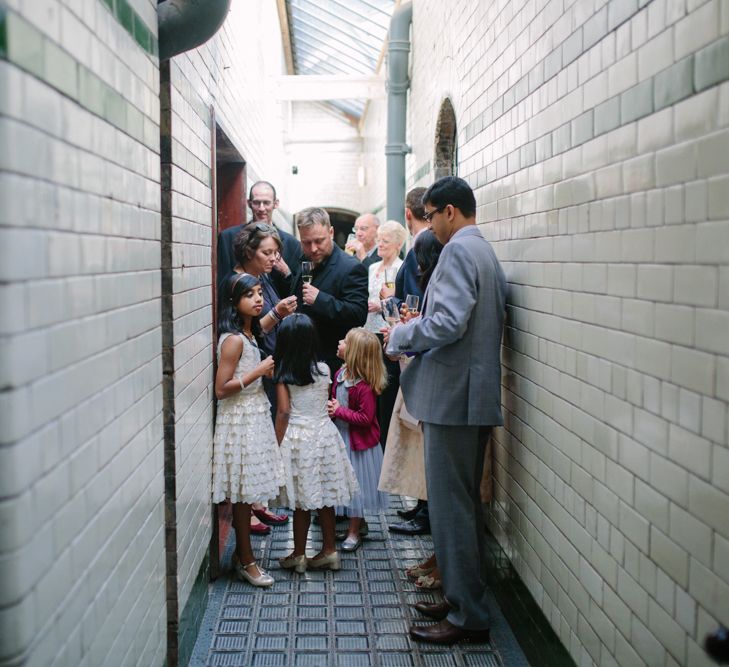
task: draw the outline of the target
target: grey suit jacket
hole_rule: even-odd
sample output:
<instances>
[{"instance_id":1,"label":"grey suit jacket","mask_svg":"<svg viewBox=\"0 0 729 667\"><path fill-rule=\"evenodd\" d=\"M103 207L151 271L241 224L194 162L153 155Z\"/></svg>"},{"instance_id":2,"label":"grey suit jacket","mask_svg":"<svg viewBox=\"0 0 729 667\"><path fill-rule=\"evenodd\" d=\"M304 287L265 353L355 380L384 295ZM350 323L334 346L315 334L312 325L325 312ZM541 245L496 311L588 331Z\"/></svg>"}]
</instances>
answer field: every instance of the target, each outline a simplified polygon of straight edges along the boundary
<instances>
[{"instance_id":1,"label":"grey suit jacket","mask_svg":"<svg viewBox=\"0 0 729 667\"><path fill-rule=\"evenodd\" d=\"M425 294L422 316L391 330L387 353L418 353L399 378L408 411L416 418L425 422L444 425L502 425L500 345L505 314L506 280L494 251L475 225L469 225L456 232L444 247Z\"/></svg>"}]
</instances>

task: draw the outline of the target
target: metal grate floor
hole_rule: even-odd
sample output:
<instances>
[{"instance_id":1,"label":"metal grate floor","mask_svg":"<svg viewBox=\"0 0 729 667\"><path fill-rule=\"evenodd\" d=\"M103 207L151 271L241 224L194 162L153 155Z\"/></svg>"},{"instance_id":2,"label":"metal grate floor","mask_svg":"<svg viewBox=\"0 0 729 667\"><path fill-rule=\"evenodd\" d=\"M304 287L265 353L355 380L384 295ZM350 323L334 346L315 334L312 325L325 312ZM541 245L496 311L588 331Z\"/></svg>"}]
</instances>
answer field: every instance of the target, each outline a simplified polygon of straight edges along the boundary
<instances>
[{"instance_id":1,"label":"metal grate floor","mask_svg":"<svg viewBox=\"0 0 729 667\"><path fill-rule=\"evenodd\" d=\"M301 575L278 568L278 557L289 554L294 544L290 523L273 529L269 535L253 538L258 560L277 581L270 589L259 589L237 580L229 569L210 586L208 605L189 665L196 667L292 667L297 666L332 667L528 667L528 663L494 599L490 599L492 622L490 645L462 643L452 647L441 647L411 642L408 632L410 621L427 622L408 605L418 601L439 601L439 592L420 592L404 574L405 568L425 559L433 550L430 536L407 537L390 534L386 525L400 520L394 512L403 505L399 498L392 497L390 510L384 515L367 517L370 533L356 553L342 553L342 569L337 573L312 571ZM308 553L314 554L320 546L320 529L312 523ZM229 567L234 541L232 530L226 545L223 562Z\"/></svg>"}]
</instances>

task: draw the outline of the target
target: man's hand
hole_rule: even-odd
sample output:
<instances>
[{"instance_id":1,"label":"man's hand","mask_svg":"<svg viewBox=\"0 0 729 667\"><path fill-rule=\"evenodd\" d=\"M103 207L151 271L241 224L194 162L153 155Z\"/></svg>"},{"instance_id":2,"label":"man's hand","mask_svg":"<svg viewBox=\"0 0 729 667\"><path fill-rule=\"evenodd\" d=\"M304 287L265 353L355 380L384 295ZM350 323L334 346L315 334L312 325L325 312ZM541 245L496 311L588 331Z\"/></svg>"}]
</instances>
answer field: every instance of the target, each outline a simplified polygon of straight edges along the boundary
<instances>
[{"instance_id":1,"label":"man's hand","mask_svg":"<svg viewBox=\"0 0 729 667\"><path fill-rule=\"evenodd\" d=\"M320 291L320 290L309 283L304 283L302 289L302 294L303 300L306 305L312 305L315 301Z\"/></svg>"},{"instance_id":2,"label":"man's hand","mask_svg":"<svg viewBox=\"0 0 729 667\"><path fill-rule=\"evenodd\" d=\"M356 239L354 239L346 243L345 247L345 251L352 253L361 261L366 254L362 243Z\"/></svg>"},{"instance_id":3,"label":"man's hand","mask_svg":"<svg viewBox=\"0 0 729 667\"><path fill-rule=\"evenodd\" d=\"M378 301L368 301L368 312L371 313L376 313L381 312L382 308L380 302Z\"/></svg>"}]
</instances>

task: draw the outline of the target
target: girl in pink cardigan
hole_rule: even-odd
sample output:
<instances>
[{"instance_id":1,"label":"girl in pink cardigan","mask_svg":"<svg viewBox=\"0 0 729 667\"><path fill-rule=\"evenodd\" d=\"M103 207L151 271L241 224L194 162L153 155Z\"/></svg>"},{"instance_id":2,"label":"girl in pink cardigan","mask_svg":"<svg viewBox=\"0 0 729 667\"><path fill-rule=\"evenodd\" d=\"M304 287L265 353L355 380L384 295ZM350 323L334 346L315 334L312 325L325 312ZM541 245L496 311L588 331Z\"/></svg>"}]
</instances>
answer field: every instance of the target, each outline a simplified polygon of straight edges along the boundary
<instances>
[{"instance_id":1,"label":"girl in pink cardigan","mask_svg":"<svg viewBox=\"0 0 729 667\"><path fill-rule=\"evenodd\" d=\"M349 527L341 547L343 551L355 551L361 544L361 535L365 534L366 524L363 519L365 510L377 513L388 509L389 495L377 489L383 458L382 449L379 445L380 430L376 415L377 395L381 394L387 383L387 375L383 360L380 342L374 334L362 328L356 328L349 331L344 340L339 342L337 354L345 363L336 374L332 388L332 398L328 405L328 414L333 418L345 444L361 490L359 494L354 496L344 510L349 517Z\"/></svg>"}]
</instances>

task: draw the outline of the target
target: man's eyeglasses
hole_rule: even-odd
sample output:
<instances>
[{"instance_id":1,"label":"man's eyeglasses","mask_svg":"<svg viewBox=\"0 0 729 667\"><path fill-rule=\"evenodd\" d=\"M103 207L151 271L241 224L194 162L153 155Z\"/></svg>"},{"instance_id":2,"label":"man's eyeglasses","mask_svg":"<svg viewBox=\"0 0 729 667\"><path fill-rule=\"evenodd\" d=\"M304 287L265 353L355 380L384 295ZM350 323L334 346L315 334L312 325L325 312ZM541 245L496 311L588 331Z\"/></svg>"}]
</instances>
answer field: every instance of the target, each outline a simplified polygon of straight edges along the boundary
<instances>
[{"instance_id":1,"label":"man's eyeglasses","mask_svg":"<svg viewBox=\"0 0 729 667\"><path fill-rule=\"evenodd\" d=\"M249 200L251 207L256 208L264 207L269 208L274 202L270 200L257 200Z\"/></svg>"},{"instance_id":2,"label":"man's eyeglasses","mask_svg":"<svg viewBox=\"0 0 729 667\"><path fill-rule=\"evenodd\" d=\"M437 213L441 212L445 209L447 205L445 205L441 207L428 212L423 213L423 218L426 222L430 222L432 218L432 216L436 214Z\"/></svg>"}]
</instances>

